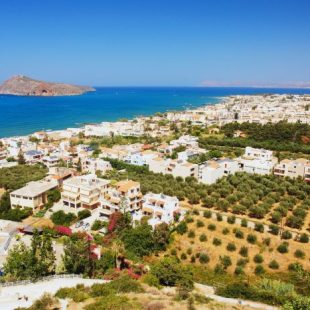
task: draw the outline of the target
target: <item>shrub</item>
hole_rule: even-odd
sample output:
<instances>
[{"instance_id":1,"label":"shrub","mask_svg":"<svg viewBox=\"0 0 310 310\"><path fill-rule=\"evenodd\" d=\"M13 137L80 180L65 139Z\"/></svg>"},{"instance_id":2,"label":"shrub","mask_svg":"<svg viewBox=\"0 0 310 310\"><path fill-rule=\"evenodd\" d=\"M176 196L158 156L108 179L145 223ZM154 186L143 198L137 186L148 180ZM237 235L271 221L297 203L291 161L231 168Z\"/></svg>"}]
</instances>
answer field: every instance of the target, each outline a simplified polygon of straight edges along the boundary
<instances>
[{"instance_id":1,"label":"shrub","mask_svg":"<svg viewBox=\"0 0 310 310\"><path fill-rule=\"evenodd\" d=\"M188 248L186 252L189 256L190 255L192 254L192 248Z\"/></svg>"},{"instance_id":2,"label":"shrub","mask_svg":"<svg viewBox=\"0 0 310 310\"><path fill-rule=\"evenodd\" d=\"M91 216L91 214L90 210L86 209L84 209L78 212L78 220L82 220L90 216Z\"/></svg>"},{"instance_id":3,"label":"shrub","mask_svg":"<svg viewBox=\"0 0 310 310\"><path fill-rule=\"evenodd\" d=\"M181 255L181 259L184 260L188 259L187 258L187 257L186 253L182 253Z\"/></svg>"},{"instance_id":4,"label":"shrub","mask_svg":"<svg viewBox=\"0 0 310 310\"><path fill-rule=\"evenodd\" d=\"M229 229L228 228L224 228L222 231L223 234L226 235L229 233Z\"/></svg>"},{"instance_id":5,"label":"shrub","mask_svg":"<svg viewBox=\"0 0 310 310\"><path fill-rule=\"evenodd\" d=\"M256 235L252 234L249 234L247 237L247 242L251 244L255 244L257 242L257 238Z\"/></svg>"},{"instance_id":6,"label":"shrub","mask_svg":"<svg viewBox=\"0 0 310 310\"><path fill-rule=\"evenodd\" d=\"M194 221L195 220L191 217L188 217L184 220L188 223L193 223Z\"/></svg>"},{"instance_id":7,"label":"shrub","mask_svg":"<svg viewBox=\"0 0 310 310\"><path fill-rule=\"evenodd\" d=\"M247 220L243 218L241 221L241 226L243 227L247 227L248 225L248 224Z\"/></svg>"},{"instance_id":8,"label":"shrub","mask_svg":"<svg viewBox=\"0 0 310 310\"><path fill-rule=\"evenodd\" d=\"M91 228L92 230L96 231L101 229L106 226L106 223L103 221L99 220L95 220L92 225Z\"/></svg>"},{"instance_id":9,"label":"shrub","mask_svg":"<svg viewBox=\"0 0 310 310\"><path fill-rule=\"evenodd\" d=\"M248 248L246 246L242 246L239 251L239 254L244 257L247 257L248 255Z\"/></svg>"},{"instance_id":10,"label":"shrub","mask_svg":"<svg viewBox=\"0 0 310 310\"><path fill-rule=\"evenodd\" d=\"M227 223L232 224L234 224L236 220L236 218L233 214L233 216L228 216L227 221Z\"/></svg>"},{"instance_id":11,"label":"shrub","mask_svg":"<svg viewBox=\"0 0 310 310\"><path fill-rule=\"evenodd\" d=\"M243 239L244 238L244 234L241 230L237 229L235 231L235 237L239 239Z\"/></svg>"},{"instance_id":12,"label":"shrub","mask_svg":"<svg viewBox=\"0 0 310 310\"><path fill-rule=\"evenodd\" d=\"M236 245L233 243L228 243L226 249L231 252L236 251Z\"/></svg>"},{"instance_id":13,"label":"shrub","mask_svg":"<svg viewBox=\"0 0 310 310\"><path fill-rule=\"evenodd\" d=\"M261 275L265 273L265 270L263 266L261 265L257 265L255 268L254 273L257 275Z\"/></svg>"},{"instance_id":14,"label":"shrub","mask_svg":"<svg viewBox=\"0 0 310 310\"><path fill-rule=\"evenodd\" d=\"M230 266L232 265L232 262L230 257L226 255L222 256L220 256L220 263L223 269L225 270Z\"/></svg>"},{"instance_id":15,"label":"shrub","mask_svg":"<svg viewBox=\"0 0 310 310\"><path fill-rule=\"evenodd\" d=\"M190 238L194 238L195 236L195 232L192 230L191 229L188 233L188 237Z\"/></svg>"},{"instance_id":16,"label":"shrub","mask_svg":"<svg viewBox=\"0 0 310 310\"><path fill-rule=\"evenodd\" d=\"M301 259L305 258L305 252L301 250L297 249L294 254L295 257L297 258L301 258Z\"/></svg>"},{"instance_id":17,"label":"shrub","mask_svg":"<svg viewBox=\"0 0 310 310\"><path fill-rule=\"evenodd\" d=\"M204 227L205 226L203 222L201 220L197 220L196 224L197 228Z\"/></svg>"},{"instance_id":18,"label":"shrub","mask_svg":"<svg viewBox=\"0 0 310 310\"><path fill-rule=\"evenodd\" d=\"M176 256L177 255L177 251L174 247L173 249L171 249L170 253L172 254L170 255Z\"/></svg>"},{"instance_id":19,"label":"shrub","mask_svg":"<svg viewBox=\"0 0 310 310\"><path fill-rule=\"evenodd\" d=\"M235 269L234 273L237 275L243 275L244 274L244 270L241 266L237 266Z\"/></svg>"},{"instance_id":20,"label":"shrub","mask_svg":"<svg viewBox=\"0 0 310 310\"><path fill-rule=\"evenodd\" d=\"M270 224L272 225L269 225L269 233L273 234L274 235L278 235L279 233L279 226L274 224Z\"/></svg>"},{"instance_id":21,"label":"shrub","mask_svg":"<svg viewBox=\"0 0 310 310\"><path fill-rule=\"evenodd\" d=\"M212 212L208 210L207 210L203 212L203 216L206 218L211 218L212 214Z\"/></svg>"},{"instance_id":22,"label":"shrub","mask_svg":"<svg viewBox=\"0 0 310 310\"><path fill-rule=\"evenodd\" d=\"M215 238L213 240L213 245L218 246L220 246L222 243L221 239Z\"/></svg>"},{"instance_id":23,"label":"shrub","mask_svg":"<svg viewBox=\"0 0 310 310\"><path fill-rule=\"evenodd\" d=\"M195 263L196 259L196 258L193 254L191 257L191 263Z\"/></svg>"},{"instance_id":24,"label":"shrub","mask_svg":"<svg viewBox=\"0 0 310 310\"><path fill-rule=\"evenodd\" d=\"M183 222L180 222L176 228L176 232L181 235L185 234L188 230L188 228L186 222L182 221Z\"/></svg>"},{"instance_id":25,"label":"shrub","mask_svg":"<svg viewBox=\"0 0 310 310\"><path fill-rule=\"evenodd\" d=\"M246 266L246 264L250 261L247 259L240 258L240 260L239 258L236 264L238 266L242 267Z\"/></svg>"},{"instance_id":26,"label":"shrub","mask_svg":"<svg viewBox=\"0 0 310 310\"><path fill-rule=\"evenodd\" d=\"M289 231L284 231L281 236L281 238L287 240L292 238L292 233Z\"/></svg>"},{"instance_id":27,"label":"shrub","mask_svg":"<svg viewBox=\"0 0 310 310\"><path fill-rule=\"evenodd\" d=\"M206 233L205 235L204 233L200 235L199 239L202 243L203 242L207 241L207 238Z\"/></svg>"},{"instance_id":28,"label":"shrub","mask_svg":"<svg viewBox=\"0 0 310 310\"><path fill-rule=\"evenodd\" d=\"M216 229L216 225L214 224L210 224L206 227L211 231L215 231Z\"/></svg>"},{"instance_id":29,"label":"shrub","mask_svg":"<svg viewBox=\"0 0 310 310\"><path fill-rule=\"evenodd\" d=\"M263 244L267 246L270 246L271 240L270 238L264 238L263 240Z\"/></svg>"},{"instance_id":30,"label":"shrub","mask_svg":"<svg viewBox=\"0 0 310 310\"><path fill-rule=\"evenodd\" d=\"M279 264L276 260L272 260L269 264L269 266L268 264L269 268L273 269L276 270L274 269L279 269Z\"/></svg>"},{"instance_id":31,"label":"shrub","mask_svg":"<svg viewBox=\"0 0 310 310\"><path fill-rule=\"evenodd\" d=\"M263 255L257 254L256 254L253 259L255 263L260 264L264 261L263 257L261 256Z\"/></svg>"},{"instance_id":32,"label":"shrub","mask_svg":"<svg viewBox=\"0 0 310 310\"><path fill-rule=\"evenodd\" d=\"M260 223L255 223L255 225L254 230L262 233L264 232L264 225Z\"/></svg>"},{"instance_id":33,"label":"shrub","mask_svg":"<svg viewBox=\"0 0 310 310\"><path fill-rule=\"evenodd\" d=\"M210 260L209 256L205 253L201 253L199 256L199 261L201 264L205 264L209 262Z\"/></svg>"},{"instance_id":34,"label":"shrub","mask_svg":"<svg viewBox=\"0 0 310 310\"><path fill-rule=\"evenodd\" d=\"M299 238L299 242L304 243L308 243L309 241L309 236L308 235L303 233L304 234L301 234Z\"/></svg>"},{"instance_id":35,"label":"shrub","mask_svg":"<svg viewBox=\"0 0 310 310\"><path fill-rule=\"evenodd\" d=\"M51 220L52 220L54 224L64 226L70 226L75 219L76 219L76 215L70 212L71 213L65 213L64 211L60 210L51 215Z\"/></svg>"},{"instance_id":36,"label":"shrub","mask_svg":"<svg viewBox=\"0 0 310 310\"><path fill-rule=\"evenodd\" d=\"M277 247L277 251L282 254L286 253L288 252L288 248L289 244L286 242L284 242Z\"/></svg>"},{"instance_id":37,"label":"shrub","mask_svg":"<svg viewBox=\"0 0 310 310\"><path fill-rule=\"evenodd\" d=\"M219 213L217 213L216 216L217 221L222 221L223 219L222 215Z\"/></svg>"}]
</instances>

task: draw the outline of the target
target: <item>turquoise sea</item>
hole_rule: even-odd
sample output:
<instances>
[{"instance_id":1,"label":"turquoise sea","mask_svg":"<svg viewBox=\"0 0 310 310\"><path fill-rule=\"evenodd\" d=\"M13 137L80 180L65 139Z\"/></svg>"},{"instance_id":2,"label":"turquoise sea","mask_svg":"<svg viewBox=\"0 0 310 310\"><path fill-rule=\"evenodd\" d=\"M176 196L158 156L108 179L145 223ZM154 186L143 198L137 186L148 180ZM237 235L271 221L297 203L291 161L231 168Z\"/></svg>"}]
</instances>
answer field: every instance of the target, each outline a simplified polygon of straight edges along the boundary
<instances>
[{"instance_id":1,"label":"turquoise sea","mask_svg":"<svg viewBox=\"0 0 310 310\"><path fill-rule=\"evenodd\" d=\"M81 126L86 123L91 123L105 121L113 121L123 118L132 118L136 116L149 115L159 111L160 112L196 107L206 104L213 104L219 101L221 97L231 95L239 94L284 93L299 94L310 93L310 89L267 89L245 88L229 88L175 87L125 87L97 87L95 92L85 94L80 96L64 97L25 97L0 95L0 137L5 137L28 134L39 130L58 129Z\"/></svg>"}]
</instances>

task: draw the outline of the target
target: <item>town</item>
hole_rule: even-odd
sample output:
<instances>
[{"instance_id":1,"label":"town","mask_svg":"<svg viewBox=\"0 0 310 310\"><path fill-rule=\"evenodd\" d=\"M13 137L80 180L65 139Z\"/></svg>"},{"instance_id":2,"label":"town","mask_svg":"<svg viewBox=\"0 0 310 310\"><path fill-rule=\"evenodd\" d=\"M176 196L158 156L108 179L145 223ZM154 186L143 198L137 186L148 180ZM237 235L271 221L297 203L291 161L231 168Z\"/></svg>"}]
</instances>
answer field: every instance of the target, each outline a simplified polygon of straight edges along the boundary
<instances>
[{"instance_id":1,"label":"town","mask_svg":"<svg viewBox=\"0 0 310 310\"><path fill-rule=\"evenodd\" d=\"M61 130L36 132L27 136L0 138L0 219L1 232L0 257L1 271L8 281L28 279L32 276L14 276L8 264L12 255L16 255L22 242L30 247L33 240L48 231L54 238L52 249L55 253L56 265L65 264L61 273L88 273L90 277L94 277L94 270L87 269L84 263L76 269L62 261L68 250L68 242L58 240L79 236L87 240L83 255L91 255L92 259L99 262L111 253L110 245L119 225L129 225L133 231L147 225L150 229L149 234L169 234L176 230L181 235L188 231L187 226L197 217L197 228L207 225L210 231L215 230L213 222L221 222L224 217L228 223L235 224L257 232L280 236L279 241L290 239L296 243L309 243L308 209L310 205L309 199L310 165L309 130L310 118L310 95L257 95L253 96L231 96L214 105L177 112L157 113L153 116L95 124ZM118 268L132 270L136 267L134 261L155 252L167 250L169 242L167 236L152 248L140 248L129 238L135 238L128 229L120 236L128 255L117 252ZM202 253L196 257L191 255L191 263L198 259L201 264L209 262L211 254ZM231 262L226 254L225 260L214 266L225 272ZM256 254L255 258L259 263L255 268L255 274L263 273L261 254ZM264 126L268 126L268 135L274 135L261 141L258 132L264 133ZM234 273L242 274L246 264L239 262ZM192 253L191 247L185 252L180 253L181 259L186 260ZM280 268L274 259L269 262L269 269ZM242 239L244 232L235 227L236 237ZM305 252L297 248L294 256L305 257ZM222 243L216 236L213 240L213 245L218 246ZM290 136L282 138L275 136L283 134L289 130ZM227 251L234 251L235 245L230 242ZM248 238L256 241L257 237L249 232ZM248 191L248 196L235 190L243 191L242 186ZM207 235L201 234L200 243L207 239ZM281 200L280 187L287 196ZM191 228L188 233L189 239L195 235ZM289 266L289 260L285 260L281 266ZM138 270L135 275L143 274L146 270ZM212 221L205 224L199 217ZM285 242L277 246L288 247ZM45 275L56 273L54 269ZM71 249L76 240L72 239Z\"/></svg>"}]
</instances>

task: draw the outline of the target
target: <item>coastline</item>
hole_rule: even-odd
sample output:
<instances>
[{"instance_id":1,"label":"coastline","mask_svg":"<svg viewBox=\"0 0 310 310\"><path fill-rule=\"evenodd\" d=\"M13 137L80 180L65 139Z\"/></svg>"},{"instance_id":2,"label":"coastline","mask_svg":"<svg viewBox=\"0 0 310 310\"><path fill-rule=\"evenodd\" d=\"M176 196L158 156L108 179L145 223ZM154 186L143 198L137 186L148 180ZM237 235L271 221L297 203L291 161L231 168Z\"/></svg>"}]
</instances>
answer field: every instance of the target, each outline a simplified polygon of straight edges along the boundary
<instances>
[{"instance_id":1,"label":"coastline","mask_svg":"<svg viewBox=\"0 0 310 310\"><path fill-rule=\"evenodd\" d=\"M186 88L118 88L107 87L103 88L98 88L96 92L91 92L80 96L54 97L32 97L0 96L0 109L3 113L0 114L0 138L32 135L35 131L41 131L45 130L54 131L64 130L68 128L80 128L88 124L97 124L103 122L114 122L122 118L131 119L153 115L157 112L163 113L168 112L194 110L205 106L218 104L222 102L225 98L236 95L259 95L268 93L277 94L295 94L299 95L310 94L310 89L274 89L270 91L272 89L204 88L200 87Z\"/></svg>"}]
</instances>

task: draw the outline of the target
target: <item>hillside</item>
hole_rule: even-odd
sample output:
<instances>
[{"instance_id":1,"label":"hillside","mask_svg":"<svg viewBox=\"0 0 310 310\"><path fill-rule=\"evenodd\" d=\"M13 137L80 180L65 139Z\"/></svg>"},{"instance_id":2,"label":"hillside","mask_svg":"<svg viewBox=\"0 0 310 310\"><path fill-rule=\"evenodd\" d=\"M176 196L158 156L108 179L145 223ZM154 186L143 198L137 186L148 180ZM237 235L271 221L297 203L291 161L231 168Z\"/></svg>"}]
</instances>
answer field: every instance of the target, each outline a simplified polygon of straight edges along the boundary
<instances>
[{"instance_id":1,"label":"hillside","mask_svg":"<svg viewBox=\"0 0 310 310\"><path fill-rule=\"evenodd\" d=\"M3 83L0 87L0 94L12 95L23 96L61 96L80 95L87 92L94 91L96 90L91 87L83 86L79 86L61 83L55 83L37 80L25 76L19 75L11 78Z\"/></svg>"}]
</instances>

